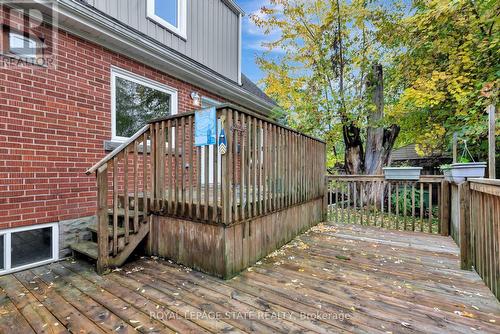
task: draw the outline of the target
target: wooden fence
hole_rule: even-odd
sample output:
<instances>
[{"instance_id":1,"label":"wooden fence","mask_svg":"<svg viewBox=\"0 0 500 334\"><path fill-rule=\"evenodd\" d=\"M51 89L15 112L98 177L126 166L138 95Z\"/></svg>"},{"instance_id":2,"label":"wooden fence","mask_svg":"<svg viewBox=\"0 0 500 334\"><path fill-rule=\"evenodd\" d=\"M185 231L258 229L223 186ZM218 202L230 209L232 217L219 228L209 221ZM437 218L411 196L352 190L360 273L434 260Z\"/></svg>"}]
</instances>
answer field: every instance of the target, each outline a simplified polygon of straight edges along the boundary
<instances>
[{"instance_id":1,"label":"wooden fence","mask_svg":"<svg viewBox=\"0 0 500 334\"><path fill-rule=\"evenodd\" d=\"M480 179L472 179L467 182L461 184L460 208L463 212L460 228L461 229L460 240L462 266L465 270L473 267L482 278L485 283L500 301L500 186L500 180Z\"/></svg>"},{"instance_id":2,"label":"wooden fence","mask_svg":"<svg viewBox=\"0 0 500 334\"><path fill-rule=\"evenodd\" d=\"M392 229L418 231L448 235L448 218L449 188L448 183L440 176L423 176L417 181L404 180L398 181L388 181L381 175L370 176L366 175L349 175L345 176L327 176L326 183L325 201L327 209L327 219L335 222L348 223L376 226Z\"/></svg>"}]
</instances>

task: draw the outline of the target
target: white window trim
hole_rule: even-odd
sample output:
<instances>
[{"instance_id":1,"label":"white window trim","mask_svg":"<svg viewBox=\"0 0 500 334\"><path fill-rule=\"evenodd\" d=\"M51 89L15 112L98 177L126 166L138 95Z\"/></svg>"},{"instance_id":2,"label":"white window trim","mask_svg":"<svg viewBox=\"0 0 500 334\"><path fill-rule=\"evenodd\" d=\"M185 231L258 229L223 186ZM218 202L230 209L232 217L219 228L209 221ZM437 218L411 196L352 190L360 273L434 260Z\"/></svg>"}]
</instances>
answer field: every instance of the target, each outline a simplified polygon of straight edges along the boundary
<instances>
[{"instance_id":1,"label":"white window trim","mask_svg":"<svg viewBox=\"0 0 500 334\"><path fill-rule=\"evenodd\" d=\"M111 125L112 141L123 142L130 138L115 135L116 133L116 78L118 77L157 90L167 93L171 96L170 103L171 103L170 107L171 115L178 114L178 91L171 87L158 82L122 69L112 66L111 69Z\"/></svg>"},{"instance_id":2,"label":"white window trim","mask_svg":"<svg viewBox=\"0 0 500 334\"><path fill-rule=\"evenodd\" d=\"M178 9L177 16L177 21L178 25L177 27L173 25L164 19L155 14L155 0L147 0L147 17L151 20L155 22L165 28L169 30L173 33L186 40L187 38L187 0L177 0L178 4L177 9Z\"/></svg>"},{"instance_id":3,"label":"white window trim","mask_svg":"<svg viewBox=\"0 0 500 334\"><path fill-rule=\"evenodd\" d=\"M54 262L59 260L59 227L57 223L48 223L50 224L45 224L26 226L15 228L8 229L4 230L0 230L0 236L4 236L4 268L0 270L0 275L16 272ZM19 267L11 268L11 237L12 233L46 228L51 226L52 230L52 259L43 260L38 262L30 263Z\"/></svg>"}]
</instances>

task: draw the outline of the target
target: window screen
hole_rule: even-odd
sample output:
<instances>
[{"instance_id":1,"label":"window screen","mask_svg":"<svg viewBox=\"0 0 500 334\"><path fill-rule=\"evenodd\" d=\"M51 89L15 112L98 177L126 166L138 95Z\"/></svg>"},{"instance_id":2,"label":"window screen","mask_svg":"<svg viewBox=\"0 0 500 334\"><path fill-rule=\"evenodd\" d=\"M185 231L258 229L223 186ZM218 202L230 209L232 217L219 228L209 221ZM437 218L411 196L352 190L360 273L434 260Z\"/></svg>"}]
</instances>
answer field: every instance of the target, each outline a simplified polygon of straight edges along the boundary
<instances>
[{"instance_id":1,"label":"window screen","mask_svg":"<svg viewBox=\"0 0 500 334\"><path fill-rule=\"evenodd\" d=\"M22 266L27 264L34 263L53 258L53 252L52 227L47 227L45 228L11 233L11 246L12 250L11 255L11 267L13 268Z\"/></svg>"},{"instance_id":2,"label":"window screen","mask_svg":"<svg viewBox=\"0 0 500 334\"><path fill-rule=\"evenodd\" d=\"M115 96L116 128L116 136L123 137L130 137L143 127L149 121L158 117L170 115L171 111L171 95L168 93L117 76L115 80L115 87L116 91Z\"/></svg>"},{"instance_id":3,"label":"window screen","mask_svg":"<svg viewBox=\"0 0 500 334\"><path fill-rule=\"evenodd\" d=\"M155 0L155 15L163 19L174 26L174 27L178 27L178 0Z\"/></svg>"}]
</instances>

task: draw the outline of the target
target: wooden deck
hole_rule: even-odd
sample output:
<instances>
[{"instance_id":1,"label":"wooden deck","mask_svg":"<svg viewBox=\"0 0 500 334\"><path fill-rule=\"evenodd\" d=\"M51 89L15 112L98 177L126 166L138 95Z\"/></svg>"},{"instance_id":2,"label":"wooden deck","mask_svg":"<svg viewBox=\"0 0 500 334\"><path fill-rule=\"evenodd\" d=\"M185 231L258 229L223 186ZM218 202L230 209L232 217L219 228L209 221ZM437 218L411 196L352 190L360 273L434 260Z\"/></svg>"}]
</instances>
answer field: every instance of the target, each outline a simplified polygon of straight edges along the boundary
<instances>
[{"instance_id":1,"label":"wooden deck","mask_svg":"<svg viewBox=\"0 0 500 334\"><path fill-rule=\"evenodd\" d=\"M104 276L98 276L90 265L81 261L66 261L10 275L0 277L0 333L57 333L152 332L156 333L183 332L249 332L264 333L273 332L296 333L316 332L325 333L351 332L362 333L500 333L500 305L476 273L459 270L458 249L450 238L414 232L392 231L366 227L321 224L261 261L234 279L223 281L160 259L142 258L129 263L120 270Z\"/></svg>"}]
</instances>

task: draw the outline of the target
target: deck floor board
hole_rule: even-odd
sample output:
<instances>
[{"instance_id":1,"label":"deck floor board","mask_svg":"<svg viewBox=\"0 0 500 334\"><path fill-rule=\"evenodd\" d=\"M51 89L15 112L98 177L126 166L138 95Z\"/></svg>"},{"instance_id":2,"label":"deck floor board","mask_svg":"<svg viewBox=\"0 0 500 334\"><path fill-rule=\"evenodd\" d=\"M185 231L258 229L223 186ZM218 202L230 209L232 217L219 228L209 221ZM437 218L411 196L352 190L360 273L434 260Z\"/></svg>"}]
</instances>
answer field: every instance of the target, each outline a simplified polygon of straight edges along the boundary
<instances>
[{"instance_id":1,"label":"deck floor board","mask_svg":"<svg viewBox=\"0 0 500 334\"><path fill-rule=\"evenodd\" d=\"M159 258L136 258L120 269L103 276L98 276L88 262L70 260L0 277L0 333L55 332L87 333L120 332L167 333L172 332L186 333L219 332L232 333L250 332L262 333L500 333L500 304L475 272L459 270L459 249L450 238L417 232L391 231L371 227L328 223L316 226L231 280L224 281Z\"/></svg>"}]
</instances>

